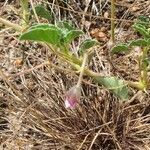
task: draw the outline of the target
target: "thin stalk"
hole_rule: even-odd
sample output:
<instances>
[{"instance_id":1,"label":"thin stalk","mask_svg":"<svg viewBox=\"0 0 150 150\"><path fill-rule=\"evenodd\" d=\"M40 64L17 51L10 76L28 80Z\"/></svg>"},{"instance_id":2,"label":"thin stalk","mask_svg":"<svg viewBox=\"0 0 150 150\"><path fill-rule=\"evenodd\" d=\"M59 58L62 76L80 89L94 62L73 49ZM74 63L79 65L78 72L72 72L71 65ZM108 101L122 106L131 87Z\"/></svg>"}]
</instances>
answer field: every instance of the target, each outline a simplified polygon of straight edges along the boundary
<instances>
[{"instance_id":1,"label":"thin stalk","mask_svg":"<svg viewBox=\"0 0 150 150\"><path fill-rule=\"evenodd\" d=\"M17 24L15 24L9 21L2 18L0 18L0 22L5 25L11 27L16 30L19 31L23 30L22 29L22 27Z\"/></svg>"},{"instance_id":2,"label":"thin stalk","mask_svg":"<svg viewBox=\"0 0 150 150\"><path fill-rule=\"evenodd\" d=\"M78 71L81 71L82 70L80 65L81 63L81 61L77 58L73 56L71 56L71 57L63 53L59 52L52 47L51 45L47 45L52 51L52 52L58 56L58 57L62 59L66 62L70 64L72 67ZM84 74L91 77L102 76L100 73L97 73L84 67ZM46 46L45 44L44 46Z\"/></svg>"},{"instance_id":3,"label":"thin stalk","mask_svg":"<svg viewBox=\"0 0 150 150\"><path fill-rule=\"evenodd\" d=\"M114 33L115 25L114 21L115 23L115 0L111 0L111 39L114 44L115 40L115 34Z\"/></svg>"},{"instance_id":4,"label":"thin stalk","mask_svg":"<svg viewBox=\"0 0 150 150\"><path fill-rule=\"evenodd\" d=\"M140 81L143 85L144 89L146 89L148 84L148 77L147 64L146 65L145 61L148 56L147 57L148 53L147 55L148 51L148 49L149 48L145 47L142 52L142 54L139 61L140 76Z\"/></svg>"},{"instance_id":5,"label":"thin stalk","mask_svg":"<svg viewBox=\"0 0 150 150\"><path fill-rule=\"evenodd\" d=\"M21 5L23 14L22 13L23 22L22 20L22 24L25 28L29 23L29 9L28 4L29 0L20 0Z\"/></svg>"},{"instance_id":6,"label":"thin stalk","mask_svg":"<svg viewBox=\"0 0 150 150\"><path fill-rule=\"evenodd\" d=\"M143 90L144 88L143 84L140 83L140 82L126 81L124 82L127 83L130 87L135 88L139 90Z\"/></svg>"},{"instance_id":7,"label":"thin stalk","mask_svg":"<svg viewBox=\"0 0 150 150\"><path fill-rule=\"evenodd\" d=\"M79 65L80 64L82 63L79 59L72 55L66 54L65 52L61 52L57 50L55 50L57 49L52 46L53 45L47 44L48 48L49 47L51 51L52 49L52 52L61 58L62 58L66 61L68 61ZM45 44L41 44L45 46L46 46Z\"/></svg>"},{"instance_id":8,"label":"thin stalk","mask_svg":"<svg viewBox=\"0 0 150 150\"><path fill-rule=\"evenodd\" d=\"M79 78L77 83L77 87L80 87L81 85L82 80L83 76L86 63L88 58L88 54L86 52L83 57L83 60L80 72Z\"/></svg>"},{"instance_id":9,"label":"thin stalk","mask_svg":"<svg viewBox=\"0 0 150 150\"><path fill-rule=\"evenodd\" d=\"M37 14L32 0L30 0L30 2L33 12L38 23L40 23L39 19Z\"/></svg>"}]
</instances>

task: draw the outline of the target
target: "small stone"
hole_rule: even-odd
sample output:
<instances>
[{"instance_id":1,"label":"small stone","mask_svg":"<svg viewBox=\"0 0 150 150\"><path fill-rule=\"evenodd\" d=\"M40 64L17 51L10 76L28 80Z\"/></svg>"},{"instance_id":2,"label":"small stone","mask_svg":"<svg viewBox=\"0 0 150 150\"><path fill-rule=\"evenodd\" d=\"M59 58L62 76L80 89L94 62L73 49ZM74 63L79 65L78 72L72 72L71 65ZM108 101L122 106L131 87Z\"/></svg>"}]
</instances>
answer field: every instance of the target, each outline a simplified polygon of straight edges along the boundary
<instances>
[{"instance_id":1,"label":"small stone","mask_svg":"<svg viewBox=\"0 0 150 150\"><path fill-rule=\"evenodd\" d=\"M106 11L104 14L104 18L106 18L106 20L109 16L109 13Z\"/></svg>"},{"instance_id":2,"label":"small stone","mask_svg":"<svg viewBox=\"0 0 150 150\"><path fill-rule=\"evenodd\" d=\"M106 35L104 32L99 32L98 35L99 38L103 38L107 36Z\"/></svg>"},{"instance_id":3,"label":"small stone","mask_svg":"<svg viewBox=\"0 0 150 150\"><path fill-rule=\"evenodd\" d=\"M21 66L23 62L22 59L17 59L13 62L14 66L19 67Z\"/></svg>"},{"instance_id":4,"label":"small stone","mask_svg":"<svg viewBox=\"0 0 150 150\"><path fill-rule=\"evenodd\" d=\"M89 21L85 21L85 23L84 24L87 29L89 29L91 25L91 22Z\"/></svg>"},{"instance_id":5,"label":"small stone","mask_svg":"<svg viewBox=\"0 0 150 150\"><path fill-rule=\"evenodd\" d=\"M114 45L113 41L111 40L110 39L107 43L107 48L110 50Z\"/></svg>"},{"instance_id":6,"label":"small stone","mask_svg":"<svg viewBox=\"0 0 150 150\"><path fill-rule=\"evenodd\" d=\"M139 10L140 8L137 6L135 6L131 8L131 12L132 10L134 12Z\"/></svg>"},{"instance_id":7,"label":"small stone","mask_svg":"<svg viewBox=\"0 0 150 150\"><path fill-rule=\"evenodd\" d=\"M16 46L17 42L16 40L12 40L10 43L11 46Z\"/></svg>"}]
</instances>

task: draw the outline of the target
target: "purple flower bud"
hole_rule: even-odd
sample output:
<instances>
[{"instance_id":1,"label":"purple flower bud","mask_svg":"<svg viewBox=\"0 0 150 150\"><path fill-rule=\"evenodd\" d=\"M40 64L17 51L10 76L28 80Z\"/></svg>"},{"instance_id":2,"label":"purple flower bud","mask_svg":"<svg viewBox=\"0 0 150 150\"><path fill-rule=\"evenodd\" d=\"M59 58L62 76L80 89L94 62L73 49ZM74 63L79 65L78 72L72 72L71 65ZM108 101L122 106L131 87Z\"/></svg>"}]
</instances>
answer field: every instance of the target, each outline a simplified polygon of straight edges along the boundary
<instances>
[{"instance_id":1,"label":"purple flower bud","mask_svg":"<svg viewBox=\"0 0 150 150\"><path fill-rule=\"evenodd\" d=\"M68 108L75 108L80 99L81 95L81 91L80 87L76 86L73 86L65 95L65 107Z\"/></svg>"}]
</instances>

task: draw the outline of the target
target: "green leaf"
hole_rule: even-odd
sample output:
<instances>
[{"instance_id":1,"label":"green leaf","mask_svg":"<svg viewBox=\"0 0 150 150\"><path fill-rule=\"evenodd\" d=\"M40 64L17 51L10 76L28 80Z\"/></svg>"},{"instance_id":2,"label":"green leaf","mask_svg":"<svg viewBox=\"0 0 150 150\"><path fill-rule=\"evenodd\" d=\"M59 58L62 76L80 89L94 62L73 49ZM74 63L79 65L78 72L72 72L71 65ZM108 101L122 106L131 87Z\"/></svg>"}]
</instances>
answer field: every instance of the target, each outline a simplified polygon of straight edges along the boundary
<instances>
[{"instance_id":1,"label":"green leaf","mask_svg":"<svg viewBox=\"0 0 150 150\"><path fill-rule=\"evenodd\" d=\"M140 16L139 15L138 20L142 22L150 23L150 18L147 16Z\"/></svg>"},{"instance_id":2,"label":"green leaf","mask_svg":"<svg viewBox=\"0 0 150 150\"><path fill-rule=\"evenodd\" d=\"M143 64L143 66L142 64L143 68L145 68L149 66L150 66L150 58L146 58L142 60Z\"/></svg>"},{"instance_id":3,"label":"green leaf","mask_svg":"<svg viewBox=\"0 0 150 150\"><path fill-rule=\"evenodd\" d=\"M37 5L35 8L36 14L40 17L47 19L49 22L52 18L52 16L50 12L42 5ZM33 13L33 12L32 11L32 13Z\"/></svg>"},{"instance_id":4,"label":"green leaf","mask_svg":"<svg viewBox=\"0 0 150 150\"><path fill-rule=\"evenodd\" d=\"M94 39L87 39L81 43L79 50L79 54L82 55L83 55L86 50L92 47L97 44L98 44L98 41Z\"/></svg>"},{"instance_id":5,"label":"green leaf","mask_svg":"<svg viewBox=\"0 0 150 150\"><path fill-rule=\"evenodd\" d=\"M75 27L70 23L72 22L66 21L59 21L57 24L58 27L62 29L63 28L69 31L74 30L75 30Z\"/></svg>"},{"instance_id":6,"label":"green leaf","mask_svg":"<svg viewBox=\"0 0 150 150\"><path fill-rule=\"evenodd\" d=\"M35 24L28 29L29 30L36 29L40 29L38 28L43 29L50 28L54 29L59 30L59 28L52 24L49 24L42 23L38 24Z\"/></svg>"},{"instance_id":7,"label":"green leaf","mask_svg":"<svg viewBox=\"0 0 150 150\"><path fill-rule=\"evenodd\" d=\"M148 39L147 40L147 46L149 46L150 48L150 38Z\"/></svg>"},{"instance_id":8,"label":"green leaf","mask_svg":"<svg viewBox=\"0 0 150 150\"><path fill-rule=\"evenodd\" d=\"M46 25L39 25L31 27L28 31L23 33L20 37L20 40L29 40L41 42L44 42L55 45L59 45L60 43L60 42L62 35L61 30L59 30L59 28L52 26L48 25L44 24Z\"/></svg>"},{"instance_id":9,"label":"green leaf","mask_svg":"<svg viewBox=\"0 0 150 150\"><path fill-rule=\"evenodd\" d=\"M112 54L117 53L128 52L129 51L128 46L127 44L119 44L115 46L114 46L111 51L111 53L114 53Z\"/></svg>"},{"instance_id":10,"label":"green leaf","mask_svg":"<svg viewBox=\"0 0 150 150\"><path fill-rule=\"evenodd\" d=\"M136 24L140 24L146 26L144 27L148 28L150 23L150 18L146 16L139 16L136 22Z\"/></svg>"},{"instance_id":11,"label":"green leaf","mask_svg":"<svg viewBox=\"0 0 150 150\"><path fill-rule=\"evenodd\" d=\"M129 43L129 46L143 46L143 47L148 45L148 43L146 39L136 39L138 40L134 40Z\"/></svg>"},{"instance_id":12,"label":"green leaf","mask_svg":"<svg viewBox=\"0 0 150 150\"><path fill-rule=\"evenodd\" d=\"M124 82L124 81L119 79L115 77L94 77L95 81L100 84L102 85L113 92L116 96L122 100L127 100L129 96L128 97L128 92L129 90L127 86Z\"/></svg>"},{"instance_id":13,"label":"green leaf","mask_svg":"<svg viewBox=\"0 0 150 150\"><path fill-rule=\"evenodd\" d=\"M150 38L150 34L148 30L144 25L140 24L136 23L138 24L134 24L133 27L133 28L143 36L146 38Z\"/></svg>"},{"instance_id":14,"label":"green leaf","mask_svg":"<svg viewBox=\"0 0 150 150\"><path fill-rule=\"evenodd\" d=\"M67 32L65 36L64 37L64 42L68 44L69 44L76 38L83 34L83 31L79 30L72 30L68 32Z\"/></svg>"},{"instance_id":15,"label":"green leaf","mask_svg":"<svg viewBox=\"0 0 150 150\"><path fill-rule=\"evenodd\" d=\"M75 30L75 27L70 23L72 22L66 21L59 21L57 24L57 28L58 26L61 30L63 34L62 40L65 42L66 42L65 40L67 39L64 39L66 35L67 35L69 31L74 30ZM69 43L67 43L67 44L68 44Z\"/></svg>"}]
</instances>

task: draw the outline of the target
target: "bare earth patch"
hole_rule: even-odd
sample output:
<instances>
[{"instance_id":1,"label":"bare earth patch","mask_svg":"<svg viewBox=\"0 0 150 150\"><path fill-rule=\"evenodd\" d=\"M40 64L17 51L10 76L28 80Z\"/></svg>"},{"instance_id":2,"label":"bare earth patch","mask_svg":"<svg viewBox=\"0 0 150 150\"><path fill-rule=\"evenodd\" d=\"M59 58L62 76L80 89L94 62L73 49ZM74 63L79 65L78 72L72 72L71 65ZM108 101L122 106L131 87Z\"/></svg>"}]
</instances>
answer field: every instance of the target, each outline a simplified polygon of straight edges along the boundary
<instances>
[{"instance_id":1,"label":"bare earth patch","mask_svg":"<svg viewBox=\"0 0 150 150\"><path fill-rule=\"evenodd\" d=\"M150 150L150 91L144 92L131 89L130 98L128 101L120 101L110 92L101 86L95 85L90 78L84 77L82 91L81 103L74 110L66 109L64 105L64 95L68 89L74 86L78 80L78 76L67 63L60 59L49 51L47 47L42 46L34 42L19 42L17 33L9 27L4 27L0 22L0 150L51 150L55 149L62 150ZM42 2L43 1L33 1L34 5L38 3L44 3L50 10L54 12L53 22L64 19L71 20L78 28L82 28L86 33L85 38L91 36L96 38L101 42L101 46L97 46L94 50L94 55L90 64L89 68L106 76L115 75L121 78L136 81L140 72L137 69L137 63L136 56L131 53L127 55L114 55L111 62L109 58L109 50L106 45L110 37L110 5L110 1L92 1L84 3L78 0L72 0L67 3L58 0L53 3L46 1ZM116 6L117 10L116 15L118 19L127 20L126 22L116 21L116 39L119 41L125 41L139 37L131 29L132 22L139 14L150 15L150 2L141 0L137 1L126 1L116 1ZM15 23L20 22L20 4L16 1L0 1L0 16ZM34 23L35 19L33 15L31 19ZM74 42L72 50L76 50ZM134 49L135 53L138 55L138 50ZM47 22L41 19L40 22ZM47 63L49 59L51 64ZM99 17L93 17L89 15L91 15Z\"/></svg>"}]
</instances>

